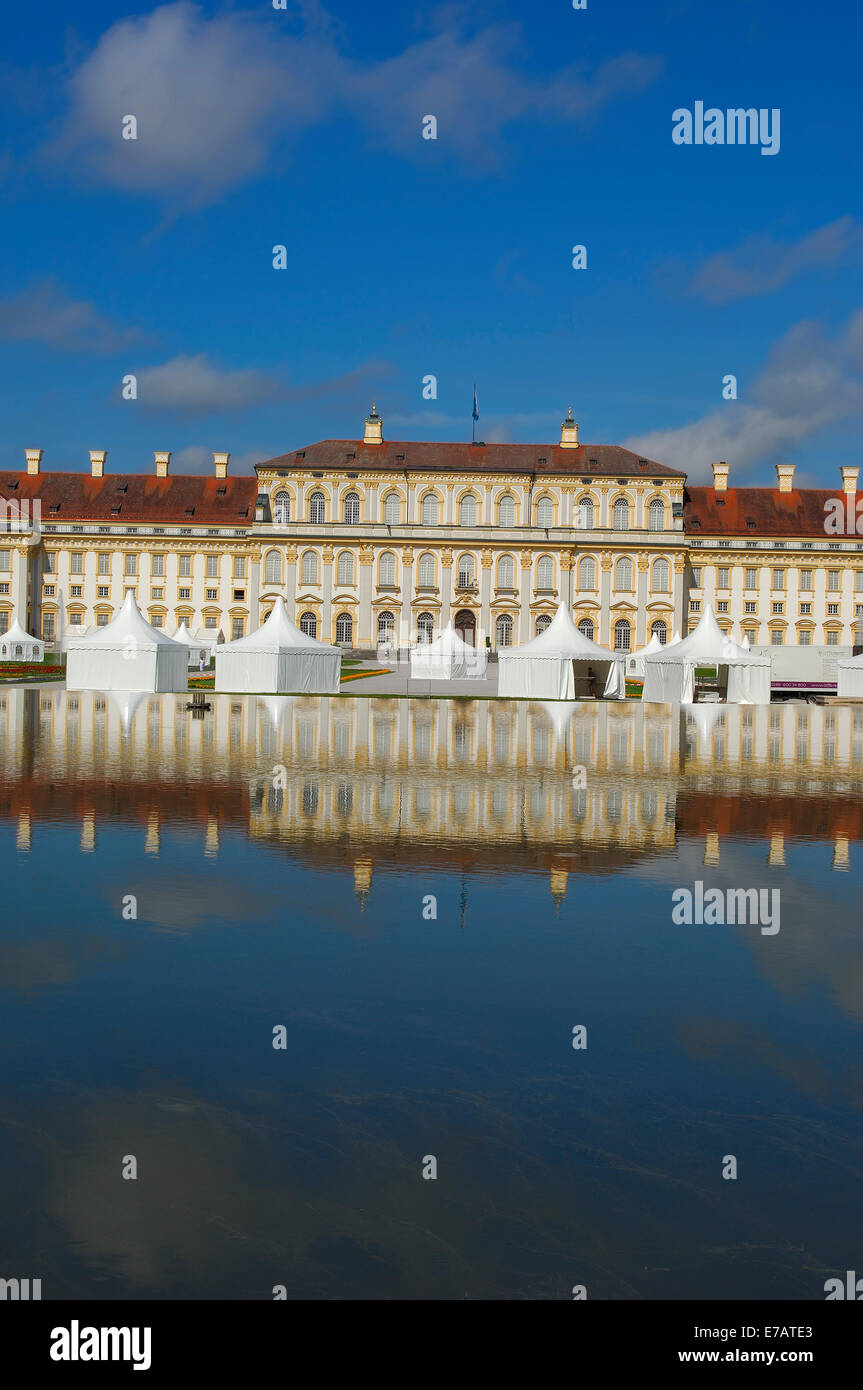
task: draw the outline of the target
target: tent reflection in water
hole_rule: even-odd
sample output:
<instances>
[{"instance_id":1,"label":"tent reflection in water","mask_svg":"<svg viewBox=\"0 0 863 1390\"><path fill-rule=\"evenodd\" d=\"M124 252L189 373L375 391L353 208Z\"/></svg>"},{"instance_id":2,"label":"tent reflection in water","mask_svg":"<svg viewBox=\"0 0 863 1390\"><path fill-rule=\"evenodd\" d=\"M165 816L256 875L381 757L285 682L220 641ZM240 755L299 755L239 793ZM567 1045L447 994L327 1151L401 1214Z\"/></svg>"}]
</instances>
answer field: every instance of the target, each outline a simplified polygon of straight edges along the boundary
<instances>
[{"instance_id":1,"label":"tent reflection in water","mask_svg":"<svg viewBox=\"0 0 863 1390\"><path fill-rule=\"evenodd\" d=\"M133 596L130 592L117 616L110 624L67 642L66 690L126 691L152 693L186 691L188 687L187 649L175 642L163 632L148 625Z\"/></svg>"},{"instance_id":2,"label":"tent reflection in water","mask_svg":"<svg viewBox=\"0 0 863 1390\"><path fill-rule=\"evenodd\" d=\"M225 693L316 693L333 694L339 692L342 654L340 647L322 643L302 632L289 617L284 602L280 597L261 628L247 636L217 647L215 654L216 671L215 691Z\"/></svg>"},{"instance_id":3,"label":"tent reflection in water","mask_svg":"<svg viewBox=\"0 0 863 1390\"><path fill-rule=\"evenodd\" d=\"M451 621L437 639L431 642L417 645L410 653L411 678L433 680L480 679L485 678L487 665L487 652L483 649L477 649L462 639Z\"/></svg>"},{"instance_id":4,"label":"tent reflection in water","mask_svg":"<svg viewBox=\"0 0 863 1390\"><path fill-rule=\"evenodd\" d=\"M575 625L565 603L561 602L554 619L542 633L521 646L499 650L498 695L502 697L571 700L576 696L585 696L601 692L608 698L625 699L624 655L612 653L585 636Z\"/></svg>"},{"instance_id":5,"label":"tent reflection in water","mask_svg":"<svg viewBox=\"0 0 863 1390\"><path fill-rule=\"evenodd\" d=\"M642 699L646 702L687 704L693 702L697 667L715 667L728 703L749 704L770 704L772 662L768 656L761 656L737 643L723 633L716 620L712 607L708 604L694 632L675 645L644 657L645 675Z\"/></svg>"},{"instance_id":6,"label":"tent reflection in water","mask_svg":"<svg viewBox=\"0 0 863 1390\"><path fill-rule=\"evenodd\" d=\"M31 636L24 630L16 618L8 630L0 638L0 660L7 662L42 662L44 658L45 643Z\"/></svg>"}]
</instances>

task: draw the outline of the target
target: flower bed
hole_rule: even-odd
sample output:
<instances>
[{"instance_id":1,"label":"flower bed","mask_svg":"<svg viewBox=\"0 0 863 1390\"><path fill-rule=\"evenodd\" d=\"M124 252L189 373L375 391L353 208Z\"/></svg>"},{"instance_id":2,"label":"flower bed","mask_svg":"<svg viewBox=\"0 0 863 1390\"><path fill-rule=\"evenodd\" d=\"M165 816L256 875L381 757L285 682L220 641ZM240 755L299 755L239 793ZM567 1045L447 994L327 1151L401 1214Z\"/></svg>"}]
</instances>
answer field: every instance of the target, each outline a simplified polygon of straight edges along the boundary
<instances>
[{"instance_id":1,"label":"flower bed","mask_svg":"<svg viewBox=\"0 0 863 1390\"><path fill-rule=\"evenodd\" d=\"M0 662L0 678L31 678L36 677L55 678L64 674L65 668L61 665L47 665L43 663L25 662Z\"/></svg>"}]
</instances>

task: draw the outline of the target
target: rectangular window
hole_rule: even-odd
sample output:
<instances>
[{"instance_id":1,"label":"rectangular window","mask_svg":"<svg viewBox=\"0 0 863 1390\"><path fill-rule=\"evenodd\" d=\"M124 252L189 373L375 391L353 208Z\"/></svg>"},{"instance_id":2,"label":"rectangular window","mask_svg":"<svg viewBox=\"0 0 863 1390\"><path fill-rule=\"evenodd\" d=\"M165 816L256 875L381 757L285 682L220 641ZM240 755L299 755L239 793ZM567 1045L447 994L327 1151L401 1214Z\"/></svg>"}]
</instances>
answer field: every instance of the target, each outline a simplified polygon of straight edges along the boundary
<instances>
[{"instance_id":1,"label":"rectangular window","mask_svg":"<svg viewBox=\"0 0 863 1390\"><path fill-rule=\"evenodd\" d=\"M840 586L839 580L840 578L840 572L837 570L828 570L827 575L827 590L830 592L835 592L839 590Z\"/></svg>"},{"instance_id":2,"label":"rectangular window","mask_svg":"<svg viewBox=\"0 0 863 1390\"><path fill-rule=\"evenodd\" d=\"M839 635L838 631L828 631L826 634L826 645L839 645Z\"/></svg>"},{"instance_id":3,"label":"rectangular window","mask_svg":"<svg viewBox=\"0 0 863 1390\"><path fill-rule=\"evenodd\" d=\"M161 553L152 554L151 567L151 576L161 578L165 577L165 555Z\"/></svg>"},{"instance_id":4,"label":"rectangular window","mask_svg":"<svg viewBox=\"0 0 863 1390\"><path fill-rule=\"evenodd\" d=\"M137 553L126 553L124 556L124 574L126 578L137 577L138 572L137 567Z\"/></svg>"},{"instance_id":5,"label":"rectangular window","mask_svg":"<svg viewBox=\"0 0 863 1390\"><path fill-rule=\"evenodd\" d=\"M717 571L717 587L721 589L728 589L730 586L729 579L730 573L730 569L726 567L720 567Z\"/></svg>"},{"instance_id":6,"label":"rectangular window","mask_svg":"<svg viewBox=\"0 0 863 1390\"><path fill-rule=\"evenodd\" d=\"M151 624L154 628L161 629L164 624L164 616L160 613L155 613L150 620Z\"/></svg>"},{"instance_id":7,"label":"rectangular window","mask_svg":"<svg viewBox=\"0 0 863 1390\"><path fill-rule=\"evenodd\" d=\"M236 640L240 638L244 635L244 618L240 617L236 617L232 619L232 640Z\"/></svg>"},{"instance_id":8,"label":"rectangular window","mask_svg":"<svg viewBox=\"0 0 863 1390\"><path fill-rule=\"evenodd\" d=\"M772 572L772 586L774 590L784 590L785 584L785 569L774 568Z\"/></svg>"},{"instance_id":9,"label":"rectangular window","mask_svg":"<svg viewBox=\"0 0 863 1390\"><path fill-rule=\"evenodd\" d=\"M96 618L96 623L97 627L104 627L108 626L110 619L110 615L107 613L99 613Z\"/></svg>"},{"instance_id":10,"label":"rectangular window","mask_svg":"<svg viewBox=\"0 0 863 1390\"><path fill-rule=\"evenodd\" d=\"M701 587L701 566L695 566L691 568L692 581L691 579L692 587L699 588Z\"/></svg>"},{"instance_id":11,"label":"rectangular window","mask_svg":"<svg viewBox=\"0 0 863 1390\"><path fill-rule=\"evenodd\" d=\"M800 615L811 615L812 610L812 606L811 602L801 602L799 606Z\"/></svg>"},{"instance_id":12,"label":"rectangular window","mask_svg":"<svg viewBox=\"0 0 863 1390\"><path fill-rule=\"evenodd\" d=\"M839 612L839 603L827 603L827 614L830 616L838 616Z\"/></svg>"},{"instance_id":13,"label":"rectangular window","mask_svg":"<svg viewBox=\"0 0 863 1390\"><path fill-rule=\"evenodd\" d=\"M780 629L774 629L771 633L771 645L776 646L781 646L784 642L784 632Z\"/></svg>"},{"instance_id":14,"label":"rectangular window","mask_svg":"<svg viewBox=\"0 0 863 1390\"><path fill-rule=\"evenodd\" d=\"M75 597L79 598L82 597L82 585L72 585L70 591L71 593L71 597Z\"/></svg>"},{"instance_id":15,"label":"rectangular window","mask_svg":"<svg viewBox=\"0 0 863 1390\"><path fill-rule=\"evenodd\" d=\"M43 563L43 573L52 575L56 574L56 552L46 552Z\"/></svg>"},{"instance_id":16,"label":"rectangular window","mask_svg":"<svg viewBox=\"0 0 863 1390\"><path fill-rule=\"evenodd\" d=\"M180 600L189 600L191 595L191 590L187 587L180 587L178 591L178 596Z\"/></svg>"},{"instance_id":17,"label":"rectangular window","mask_svg":"<svg viewBox=\"0 0 863 1390\"><path fill-rule=\"evenodd\" d=\"M188 554L181 554L179 557L179 568L178 573L180 578L187 578L191 577L192 571L192 557Z\"/></svg>"},{"instance_id":18,"label":"rectangular window","mask_svg":"<svg viewBox=\"0 0 863 1390\"><path fill-rule=\"evenodd\" d=\"M218 598L218 589L206 589L206 601L216 601Z\"/></svg>"},{"instance_id":19,"label":"rectangular window","mask_svg":"<svg viewBox=\"0 0 863 1390\"><path fill-rule=\"evenodd\" d=\"M82 626L82 613L73 613L69 615L69 622L71 626Z\"/></svg>"},{"instance_id":20,"label":"rectangular window","mask_svg":"<svg viewBox=\"0 0 863 1390\"><path fill-rule=\"evenodd\" d=\"M744 630L744 635L749 641L750 645L754 645L757 640L757 633L756 629L750 629L748 628Z\"/></svg>"},{"instance_id":21,"label":"rectangular window","mask_svg":"<svg viewBox=\"0 0 863 1390\"><path fill-rule=\"evenodd\" d=\"M729 613L729 600L722 600L717 602L717 611L720 613Z\"/></svg>"},{"instance_id":22,"label":"rectangular window","mask_svg":"<svg viewBox=\"0 0 863 1390\"><path fill-rule=\"evenodd\" d=\"M701 604L700 600L690 600L689 606L690 612L700 612Z\"/></svg>"},{"instance_id":23,"label":"rectangular window","mask_svg":"<svg viewBox=\"0 0 863 1390\"><path fill-rule=\"evenodd\" d=\"M755 614L757 611L757 601L746 601L744 604L744 610L746 614Z\"/></svg>"},{"instance_id":24,"label":"rectangular window","mask_svg":"<svg viewBox=\"0 0 863 1390\"><path fill-rule=\"evenodd\" d=\"M111 555L106 553L99 553L97 559L97 572L98 576L110 576L111 572Z\"/></svg>"},{"instance_id":25,"label":"rectangular window","mask_svg":"<svg viewBox=\"0 0 863 1390\"><path fill-rule=\"evenodd\" d=\"M758 588L758 569L754 567L747 567L745 570L745 589L752 590Z\"/></svg>"},{"instance_id":26,"label":"rectangular window","mask_svg":"<svg viewBox=\"0 0 863 1390\"><path fill-rule=\"evenodd\" d=\"M233 592L233 598L235 602L243 602L245 597L245 590L241 589L235 589Z\"/></svg>"},{"instance_id":27,"label":"rectangular window","mask_svg":"<svg viewBox=\"0 0 863 1390\"><path fill-rule=\"evenodd\" d=\"M6 572L10 571L10 556L11 552L7 549L0 549L0 572Z\"/></svg>"},{"instance_id":28,"label":"rectangular window","mask_svg":"<svg viewBox=\"0 0 863 1390\"><path fill-rule=\"evenodd\" d=\"M208 555L206 558L206 578L211 579L217 579L219 576L219 559L218 555Z\"/></svg>"},{"instance_id":29,"label":"rectangular window","mask_svg":"<svg viewBox=\"0 0 863 1390\"><path fill-rule=\"evenodd\" d=\"M771 604L771 612L775 615L780 615L784 613L784 602L775 602Z\"/></svg>"},{"instance_id":30,"label":"rectangular window","mask_svg":"<svg viewBox=\"0 0 863 1390\"><path fill-rule=\"evenodd\" d=\"M55 584L43 584L43 597L53 597L55 594Z\"/></svg>"},{"instance_id":31,"label":"rectangular window","mask_svg":"<svg viewBox=\"0 0 863 1390\"><path fill-rule=\"evenodd\" d=\"M70 574L79 575L83 574L83 553L79 552L73 552L70 556Z\"/></svg>"},{"instance_id":32,"label":"rectangular window","mask_svg":"<svg viewBox=\"0 0 863 1390\"><path fill-rule=\"evenodd\" d=\"M42 624L42 638L47 642L52 642L55 638L55 615L51 613L43 615Z\"/></svg>"},{"instance_id":33,"label":"rectangular window","mask_svg":"<svg viewBox=\"0 0 863 1390\"><path fill-rule=\"evenodd\" d=\"M110 590L109 586L97 586L97 598L109 598Z\"/></svg>"},{"instance_id":34,"label":"rectangular window","mask_svg":"<svg viewBox=\"0 0 863 1390\"><path fill-rule=\"evenodd\" d=\"M218 624L218 618L214 615L205 615L205 628L208 630L213 630L217 628Z\"/></svg>"},{"instance_id":35,"label":"rectangular window","mask_svg":"<svg viewBox=\"0 0 863 1390\"><path fill-rule=\"evenodd\" d=\"M233 575L234 579L245 579L246 575L246 559L242 556L235 556L233 564Z\"/></svg>"},{"instance_id":36,"label":"rectangular window","mask_svg":"<svg viewBox=\"0 0 863 1390\"><path fill-rule=\"evenodd\" d=\"M800 571L800 591L811 592L813 589L813 571L810 569L804 569Z\"/></svg>"},{"instance_id":37,"label":"rectangular window","mask_svg":"<svg viewBox=\"0 0 863 1390\"><path fill-rule=\"evenodd\" d=\"M804 629L799 632L798 639L798 645L803 646L811 646L811 631Z\"/></svg>"},{"instance_id":38,"label":"rectangular window","mask_svg":"<svg viewBox=\"0 0 863 1390\"><path fill-rule=\"evenodd\" d=\"M863 570L858 570L855 574L855 590L859 592L863 591Z\"/></svg>"},{"instance_id":39,"label":"rectangular window","mask_svg":"<svg viewBox=\"0 0 863 1390\"><path fill-rule=\"evenodd\" d=\"M4 582L0 584L0 594L6 595L10 594L11 588L10 583Z\"/></svg>"},{"instance_id":40,"label":"rectangular window","mask_svg":"<svg viewBox=\"0 0 863 1390\"><path fill-rule=\"evenodd\" d=\"M164 598L164 588L160 586L151 588L151 600L158 600Z\"/></svg>"}]
</instances>

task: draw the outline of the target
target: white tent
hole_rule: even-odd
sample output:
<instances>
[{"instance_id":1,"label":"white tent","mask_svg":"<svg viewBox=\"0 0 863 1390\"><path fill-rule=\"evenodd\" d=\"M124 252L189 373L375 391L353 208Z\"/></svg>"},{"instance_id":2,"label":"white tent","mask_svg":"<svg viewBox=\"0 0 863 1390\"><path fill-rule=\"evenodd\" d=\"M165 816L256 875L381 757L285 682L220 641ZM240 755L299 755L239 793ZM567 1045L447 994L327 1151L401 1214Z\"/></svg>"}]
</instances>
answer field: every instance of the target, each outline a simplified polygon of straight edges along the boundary
<instances>
[{"instance_id":1,"label":"white tent","mask_svg":"<svg viewBox=\"0 0 863 1390\"><path fill-rule=\"evenodd\" d=\"M838 669L837 680L837 697L842 698L863 698L863 653L856 656L840 659L837 664Z\"/></svg>"},{"instance_id":2,"label":"white tent","mask_svg":"<svg viewBox=\"0 0 863 1390\"><path fill-rule=\"evenodd\" d=\"M289 617L283 600L280 596L265 622L256 632L216 648L216 669L215 688L217 692L270 694L289 693L338 693L340 686L342 648L322 643L302 632Z\"/></svg>"},{"instance_id":3,"label":"white tent","mask_svg":"<svg viewBox=\"0 0 863 1390\"><path fill-rule=\"evenodd\" d=\"M130 592L118 614L110 624L68 641L67 651L66 690L130 691L151 693L187 691L188 685L187 650L147 623Z\"/></svg>"},{"instance_id":4,"label":"white tent","mask_svg":"<svg viewBox=\"0 0 863 1390\"><path fill-rule=\"evenodd\" d=\"M210 640L194 638L184 621L173 635L173 640L188 649L187 653L188 667L198 669L202 658L209 664L213 645Z\"/></svg>"},{"instance_id":5,"label":"white tent","mask_svg":"<svg viewBox=\"0 0 863 1390\"><path fill-rule=\"evenodd\" d=\"M663 646L655 632L646 646L628 655L626 659L626 676L635 679L644 679L644 657L655 652L664 650Z\"/></svg>"},{"instance_id":6,"label":"white tent","mask_svg":"<svg viewBox=\"0 0 863 1390\"><path fill-rule=\"evenodd\" d=\"M741 645L742 648L747 651L751 649L751 645L748 636L744 632L744 636Z\"/></svg>"},{"instance_id":7,"label":"white tent","mask_svg":"<svg viewBox=\"0 0 863 1390\"><path fill-rule=\"evenodd\" d=\"M450 622L437 639L431 642L417 645L410 653L410 670L412 679L442 680L465 679L482 679L486 676L487 652L483 649L477 649L462 639Z\"/></svg>"},{"instance_id":8,"label":"white tent","mask_svg":"<svg viewBox=\"0 0 863 1390\"><path fill-rule=\"evenodd\" d=\"M586 637L575 625L565 603L561 602L554 619L542 633L521 646L499 651L498 695L503 697L570 700L577 694L595 693L604 681L604 693L611 698L625 698L625 688L622 655L615 655ZM592 683L589 672L593 669Z\"/></svg>"},{"instance_id":9,"label":"white tent","mask_svg":"<svg viewBox=\"0 0 863 1390\"><path fill-rule=\"evenodd\" d=\"M676 644L671 651L667 645L661 652L645 655L645 679L642 699L647 702L687 704L693 701L696 667L714 666L727 669L727 702L744 704L757 703L769 704L772 665L769 657L758 655L736 643L719 628L712 606L708 605L693 633Z\"/></svg>"},{"instance_id":10,"label":"white tent","mask_svg":"<svg viewBox=\"0 0 863 1390\"><path fill-rule=\"evenodd\" d=\"M24 630L16 619L6 633L0 636L0 660L11 662L41 662L44 657L45 643L31 636Z\"/></svg>"}]
</instances>

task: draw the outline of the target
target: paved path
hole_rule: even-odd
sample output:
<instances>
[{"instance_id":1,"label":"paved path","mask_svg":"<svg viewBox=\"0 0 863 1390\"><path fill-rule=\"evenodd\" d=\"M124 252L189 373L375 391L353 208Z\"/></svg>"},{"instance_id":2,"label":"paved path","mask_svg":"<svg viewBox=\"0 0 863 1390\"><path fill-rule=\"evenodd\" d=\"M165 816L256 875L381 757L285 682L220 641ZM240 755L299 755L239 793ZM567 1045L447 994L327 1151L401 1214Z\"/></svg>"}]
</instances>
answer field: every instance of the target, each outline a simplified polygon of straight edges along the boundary
<instances>
[{"instance_id":1,"label":"paved path","mask_svg":"<svg viewBox=\"0 0 863 1390\"><path fill-rule=\"evenodd\" d=\"M365 679L360 678L344 682L341 687L341 694L380 695L400 695L418 698L428 696L449 698L463 696L477 698L497 697L498 667L496 663L488 666L486 675L481 679L431 681L424 679L410 679L410 663L380 663L373 661L364 661L360 665L370 670L380 669L385 665L389 666L388 674Z\"/></svg>"}]
</instances>

